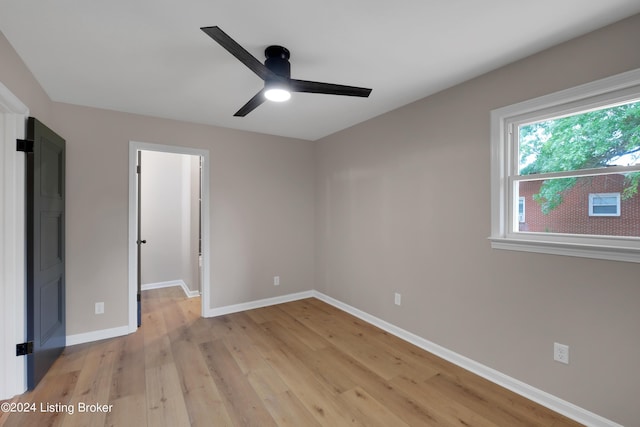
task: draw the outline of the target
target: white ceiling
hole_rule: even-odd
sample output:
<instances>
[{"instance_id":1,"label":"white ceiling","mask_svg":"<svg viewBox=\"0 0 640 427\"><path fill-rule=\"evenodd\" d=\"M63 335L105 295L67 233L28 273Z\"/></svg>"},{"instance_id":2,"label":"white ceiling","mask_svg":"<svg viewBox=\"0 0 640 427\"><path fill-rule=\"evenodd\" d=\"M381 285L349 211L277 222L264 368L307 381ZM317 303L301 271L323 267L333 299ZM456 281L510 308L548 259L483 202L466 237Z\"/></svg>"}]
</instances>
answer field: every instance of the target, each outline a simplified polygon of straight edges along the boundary
<instances>
[{"instance_id":1,"label":"white ceiling","mask_svg":"<svg viewBox=\"0 0 640 427\"><path fill-rule=\"evenodd\" d=\"M216 0L55 0L0 0L0 29L52 99L56 101L311 140L315 140L414 101L571 38L640 12L640 0L585 1L581 0L386 0L331 0L307 2L292 0L250 1ZM292 78L374 88L369 98L362 98L296 93L287 104L265 103L243 119L232 115L263 87L260 79L198 28L218 25L262 62L266 45L281 44L291 51Z\"/></svg>"}]
</instances>

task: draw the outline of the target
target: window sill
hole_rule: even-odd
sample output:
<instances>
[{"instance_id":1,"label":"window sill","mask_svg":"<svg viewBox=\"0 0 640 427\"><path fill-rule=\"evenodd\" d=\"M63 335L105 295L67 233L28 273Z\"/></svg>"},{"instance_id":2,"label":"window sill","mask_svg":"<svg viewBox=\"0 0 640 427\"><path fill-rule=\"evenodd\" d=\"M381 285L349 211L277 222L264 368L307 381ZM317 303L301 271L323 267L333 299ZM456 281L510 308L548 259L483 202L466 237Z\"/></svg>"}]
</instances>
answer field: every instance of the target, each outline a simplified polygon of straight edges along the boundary
<instances>
[{"instance_id":1,"label":"window sill","mask_svg":"<svg viewBox=\"0 0 640 427\"><path fill-rule=\"evenodd\" d=\"M491 245L492 249L497 249L539 253L568 256L640 263L640 246L634 242L635 247L628 245L615 246L595 244L589 244L569 242L551 241L545 241L530 239L520 239L500 237L490 237Z\"/></svg>"}]
</instances>

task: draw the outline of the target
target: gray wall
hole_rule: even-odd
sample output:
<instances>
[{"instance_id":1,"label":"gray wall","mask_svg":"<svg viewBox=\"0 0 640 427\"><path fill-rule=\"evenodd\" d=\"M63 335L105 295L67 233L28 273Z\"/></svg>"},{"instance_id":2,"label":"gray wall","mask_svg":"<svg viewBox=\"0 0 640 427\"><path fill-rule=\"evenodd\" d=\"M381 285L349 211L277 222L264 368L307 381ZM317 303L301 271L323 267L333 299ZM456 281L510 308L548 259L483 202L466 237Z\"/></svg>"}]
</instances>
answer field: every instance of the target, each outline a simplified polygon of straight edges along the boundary
<instances>
[{"instance_id":1,"label":"gray wall","mask_svg":"<svg viewBox=\"0 0 640 427\"><path fill-rule=\"evenodd\" d=\"M53 128L67 140L67 269L68 335L125 325L127 321L128 146L130 140L210 150L210 160L211 288L210 308L217 307L306 290L313 288L313 148L310 142L211 127L64 104L54 103ZM105 301L105 316L94 316L93 301ZM281 275L281 286L273 287L272 275Z\"/></svg>"},{"instance_id":2,"label":"gray wall","mask_svg":"<svg viewBox=\"0 0 640 427\"><path fill-rule=\"evenodd\" d=\"M52 104L49 98L37 81L7 40L5 36L0 31L0 81L30 109L30 113L38 118L45 123L49 121L51 114Z\"/></svg>"},{"instance_id":3,"label":"gray wall","mask_svg":"<svg viewBox=\"0 0 640 427\"><path fill-rule=\"evenodd\" d=\"M321 140L315 145L317 166L316 185L316 288L322 292L513 377L630 427L640 425L640 332L640 264L492 250L487 239L490 234L490 110L639 67L640 15L558 46ZM553 341L570 345L571 364L566 366L552 360ZM402 293L402 307L394 306L394 292Z\"/></svg>"}]
</instances>

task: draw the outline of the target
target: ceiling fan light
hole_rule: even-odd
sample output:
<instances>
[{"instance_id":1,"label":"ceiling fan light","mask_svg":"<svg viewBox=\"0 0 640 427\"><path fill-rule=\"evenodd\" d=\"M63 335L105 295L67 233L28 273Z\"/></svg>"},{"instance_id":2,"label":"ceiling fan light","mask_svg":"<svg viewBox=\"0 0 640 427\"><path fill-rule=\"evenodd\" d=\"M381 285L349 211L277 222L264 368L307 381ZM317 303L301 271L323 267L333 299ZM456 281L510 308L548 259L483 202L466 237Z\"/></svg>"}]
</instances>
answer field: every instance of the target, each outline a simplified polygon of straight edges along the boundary
<instances>
[{"instance_id":1,"label":"ceiling fan light","mask_svg":"<svg viewBox=\"0 0 640 427\"><path fill-rule=\"evenodd\" d=\"M266 99L271 101L278 102L283 102L289 100L291 96L287 82L281 81L277 81L269 80L265 82L265 90L264 95Z\"/></svg>"},{"instance_id":2,"label":"ceiling fan light","mask_svg":"<svg viewBox=\"0 0 640 427\"><path fill-rule=\"evenodd\" d=\"M264 94L267 99L271 101L278 102L283 102L289 100L291 97L291 93L287 90L283 88L275 87L277 88L270 88L266 90Z\"/></svg>"}]
</instances>

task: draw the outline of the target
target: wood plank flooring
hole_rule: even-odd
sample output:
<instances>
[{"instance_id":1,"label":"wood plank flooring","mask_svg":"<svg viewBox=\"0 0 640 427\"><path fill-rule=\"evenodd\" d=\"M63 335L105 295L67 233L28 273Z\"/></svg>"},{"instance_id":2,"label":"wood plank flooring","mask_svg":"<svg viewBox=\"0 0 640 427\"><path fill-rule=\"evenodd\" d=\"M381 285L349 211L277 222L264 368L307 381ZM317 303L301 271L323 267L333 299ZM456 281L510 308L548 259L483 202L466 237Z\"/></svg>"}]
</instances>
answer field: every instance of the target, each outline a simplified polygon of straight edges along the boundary
<instances>
[{"instance_id":1,"label":"wood plank flooring","mask_svg":"<svg viewBox=\"0 0 640 427\"><path fill-rule=\"evenodd\" d=\"M143 292L143 325L136 333L123 337L69 347L34 391L14 398L15 404L36 404L36 412L0 414L0 424L7 426L208 426L394 426L538 426L569 427L581 425L466 371L316 299L309 299L207 319L200 318L199 298L186 299L178 287ZM80 412L83 404L101 404L106 411Z\"/></svg>"}]
</instances>

